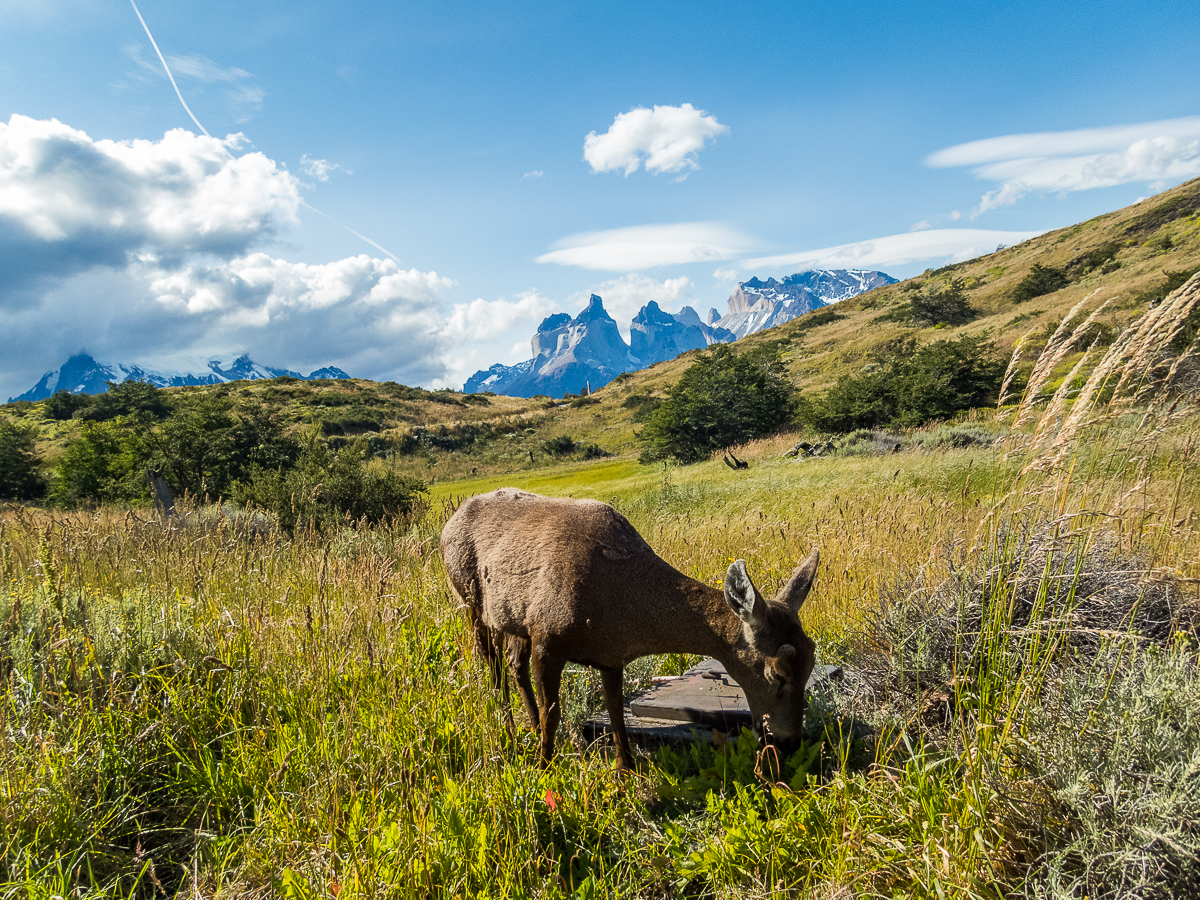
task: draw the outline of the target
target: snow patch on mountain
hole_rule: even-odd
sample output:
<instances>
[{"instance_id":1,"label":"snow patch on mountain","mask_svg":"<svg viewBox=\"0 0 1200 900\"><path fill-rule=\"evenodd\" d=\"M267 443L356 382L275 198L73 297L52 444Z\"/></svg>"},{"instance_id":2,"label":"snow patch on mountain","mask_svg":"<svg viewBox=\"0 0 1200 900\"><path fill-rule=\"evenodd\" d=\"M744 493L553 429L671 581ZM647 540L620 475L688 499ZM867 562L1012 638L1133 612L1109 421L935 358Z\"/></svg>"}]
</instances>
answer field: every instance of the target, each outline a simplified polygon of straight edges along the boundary
<instances>
[{"instance_id":1,"label":"snow patch on mountain","mask_svg":"<svg viewBox=\"0 0 1200 900\"><path fill-rule=\"evenodd\" d=\"M148 383L158 387L171 387L218 384L239 380L261 380L287 376L303 380L311 380L320 378L347 379L350 375L335 367L323 367L306 376L296 372L262 365L255 362L246 354L211 358L202 363L203 373L159 370L121 363L100 363L87 353L71 356L60 368L48 372L29 390L8 402L41 400L62 389L71 393L93 394L106 393L109 382L117 384L130 380Z\"/></svg>"}]
</instances>

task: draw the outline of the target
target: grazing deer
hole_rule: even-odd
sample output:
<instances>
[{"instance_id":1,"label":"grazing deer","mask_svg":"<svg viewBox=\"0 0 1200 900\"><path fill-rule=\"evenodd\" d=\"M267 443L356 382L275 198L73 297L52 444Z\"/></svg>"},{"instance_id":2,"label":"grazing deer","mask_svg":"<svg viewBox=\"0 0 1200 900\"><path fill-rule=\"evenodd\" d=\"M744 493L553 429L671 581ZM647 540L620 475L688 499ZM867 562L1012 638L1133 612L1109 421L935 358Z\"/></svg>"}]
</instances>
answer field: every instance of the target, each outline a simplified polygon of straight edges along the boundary
<instances>
[{"instance_id":1,"label":"grazing deer","mask_svg":"<svg viewBox=\"0 0 1200 900\"><path fill-rule=\"evenodd\" d=\"M658 557L628 521L609 505L591 500L555 499L505 488L466 500L442 529L441 548L449 580L471 621L477 646L488 663L511 723L502 655L508 664L534 728L539 731L543 766L552 758L560 714L559 695L562 670L568 661L590 666L601 672L606 702L616 739L618 769L632 768L633 762L625 730L622 673L628 662L648 654L697 653L717 658L745 692L759 741L773 739L786 752L800 744L805 705L804 690L813 669L815 645L802 628L797 614L815 579L820 554L815 548L773 600L766 600L754 586L740 558L729 567L722 591L686 576Z\"/></svg>"}]
</instances>

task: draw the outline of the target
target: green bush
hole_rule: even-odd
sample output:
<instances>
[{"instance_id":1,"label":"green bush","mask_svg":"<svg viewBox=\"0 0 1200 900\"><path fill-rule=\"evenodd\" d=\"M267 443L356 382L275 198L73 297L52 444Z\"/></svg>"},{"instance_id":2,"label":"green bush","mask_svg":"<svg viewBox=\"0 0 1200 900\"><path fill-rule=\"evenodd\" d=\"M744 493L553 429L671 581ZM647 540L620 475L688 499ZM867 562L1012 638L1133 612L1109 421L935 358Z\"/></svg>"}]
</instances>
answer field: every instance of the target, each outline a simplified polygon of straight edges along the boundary
<instances>
[{"instance_id":1,"label":"green bush","mask_svg":"<svg viewBox=\"0 0 1200 900\"><path fill-rule=\"evenodd\" d=\"M50 494L54 502L68 506L139 501L149 499L149 488L145 480L147 450L140 430L122 417L109 421L84 423L78 435L69 442L53 473Z\"/></svg>"},{"instance_id":2,"label":"green bush","mask_svg":"<svg viewBox=\"0 0 1200 900\"><path fill-rule=\"evenodd\" d=\"M967 302L962 279L954 279L946 288L939 290L936 286L930 285L923 291L914 295L910 303L911 319L918 324L933 326L941 324L950 325L960 325L971 321L978 316L978 311Z\"/></svg>"},{"instance_id":3,"label":"green bush","mask_svg":"<svg viewBox=\"0 0 1200 900\"><path fill-rule=\"evenodd\" d=\"M795 389L788 378L778 353L765 350L738 355L727 344L714 347L689 367L669 393L668 398L656 409L638 436L644 448L640 459L644 463L672 457L686 464L705 458L713 451L775 432L790 422L794 412Z\"/></svg>"},{"instance_id":4,"label":"green bush","mask_svg":"<svg viewBox=\"0 0 1200 900\"><path fill-rule=\"evenodd\" d=\"M315 430L309 436L299 459L293 466L270 469L255 465L246 481L233 485L234 502L261 508L275 516L281 527L293 532L297 527L322 528L363 521L372 524L407 515L413 510L426 486L424 482L389 470L369 470L364 463L366 447L363 438L335 452L324 446Z\"/></svg>"},{"instance_id":5,"label":"green bush","mask_svg":"<svg viewBox=\"0 0 1200 900\"><path fill-rule=\"evenodd\" d=\"M75 413L75 417L89 421L108 421L120 416L148 420L160 420L169 415L171 408L165 393L151 384L132 380L119 383L107 382L108 392L88 397L86 403Z\"/></svg>"},{"instance_id":6,"label":"green bush","mask_svg":"<svg viewBox=\"0 0 1200 900\"><path fill-rule=\"evenodd\" d=\"M611 454L599 445L595 443L590 443L582 448L583 459L588 460L609 457Z\"/></svg>"},{"instance_id":7,"label":"green bush","mask_svg":"<svg viewBox=\"0 0 1200 900\"><path fill-rule=\"evenodd\" d=\"M73 393L60 389L45 400L43 410L46 417L55 420L69 420L80 410L88 406L91 398L87 395Z\"/></svg>"},{"instance_id":8,"label":"green bush","mask_svg":"<svg viewBox=\"0 0 1200 900\"><path fill-rule=\"evenodd\" d=\"M10 421L0 417L0 500L31 500L42 496L46 486L38 469L39 460L35 449L36 435L33 429Z\"/></svg>"},{"instance_id":9,"label":"green bush","mask_svg":"<svg viewBox=\"0 0 1200 900\"><path fill-rule=\"evenodd\" d=\"M843 376L823 398L803 405L800 414L802 420L821 431L844 433L858 429L915 427L936 419L946 418L961 410L995 404L1004 370L994 346L980 336L964 336L956 340L942 340L918 347L914 338L903 341L885 356L879 356L857 375Z\"/></svg>"},{"instance_id":10,"label":"green bush","mask_svg":"<svg viewBox=\"0 0 1200 900\"><path fill-rule=\"evenodd\" d=\"M570 437L566 435L562 435L543 442L543 448L546 453L553 456L564 456L574 451L577 445L575 441Z\"/></svg>"},{"instance_id":11,"label":"green bush","mask_svg":"<svg viewBox=\"0 0 1200 900\"><path fill-rule=\"evenodd\" d=\"M162 473L174 491L200 497L228 496L234 482L245 479L254 467L270 469L290 466L301 450L298 442L284 433L282 426L268 411L255 404L235 405L228 397L206 394L198 398L179 401L173 414L159 426L144 430L145 465Z\"/></svg>"},{"instance_id":12,"label":"green bush","mask_svg":"<svg viewBox=\"0 0 1200 900\"><path fill-rule=\"evenodd\" d=\"M1054 292L1068 285L1071 279L1063 269L1034 264L1031 270L1015 287L1012 296L1013 302L1024 302L1037 297Z\"/></svg>"}]
</instances>

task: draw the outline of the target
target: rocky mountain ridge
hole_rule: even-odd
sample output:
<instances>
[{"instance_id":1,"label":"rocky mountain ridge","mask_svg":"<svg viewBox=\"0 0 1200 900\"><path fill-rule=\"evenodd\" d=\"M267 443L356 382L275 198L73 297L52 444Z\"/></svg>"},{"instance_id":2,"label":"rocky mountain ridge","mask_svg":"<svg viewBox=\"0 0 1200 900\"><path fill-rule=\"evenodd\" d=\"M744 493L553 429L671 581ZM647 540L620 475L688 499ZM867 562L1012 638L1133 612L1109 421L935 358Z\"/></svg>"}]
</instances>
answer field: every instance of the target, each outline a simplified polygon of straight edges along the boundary
<instances>
[{"instance_id":1,"label":"rocky mountain ridge","mask_svg":"<svg viewBox=\"0 0 1200 900\"><path fill-rule=\"evenodd\" d=\"M350 375L335 367L323 367L306 376L293 371L266 366L256 363L246 354L231 358L214 358L207 361L208 371L202 374L179 372L167 372L121 363L102 364L87 353L80 353L69 358L60 368L48 371L31 389L9 401L31 401L45 399L60 389L72 393L95 394L107 392L109 382L120 383L130 380L145 382L160 387L219 384L239 380L259 380L286 376L304 380L324 378L337 379L349 379Z\"/></svg>"},{"instance_id":2,"label":"rocky mountain ridge","mask_svg":"<svg viewBox=\"0 0 1200 900\"><path fill-rule=\"evenodd\" d=\"M688 305L673 315L661 309L654 300L645 305L632 320L628 346L598 295L591 295L588 306L574 319L564 312L546 317L531 340L533 358L513 366L497 364L475 373L464 385L464 393L490 392L523 398L543 394L554 397L598 389L623 372L638 370L675 357L686 351L734 340L783 323L828 304L898 281L882 272L861 270L815 270L787 276L782 280L753 278L740 284L729 300L729 311L724 317L711 308L705 321Z\"/></svg>"},{"instance_id":3,"label":"rocky mountain ridge","mask_svg":"<svg viewBox=\"0 0 1200 900\"><path fill-rule=\"evenodd\" d=\"M882 286L894 283L898 280L879 271L857 270L812 270L787 276L780 281L770 277L764 282L756 277L740 284L728 300L728 313L717 321L717 325L733 332L738 338L783 324L803 314Z\"/></svg>"}]
</instances>

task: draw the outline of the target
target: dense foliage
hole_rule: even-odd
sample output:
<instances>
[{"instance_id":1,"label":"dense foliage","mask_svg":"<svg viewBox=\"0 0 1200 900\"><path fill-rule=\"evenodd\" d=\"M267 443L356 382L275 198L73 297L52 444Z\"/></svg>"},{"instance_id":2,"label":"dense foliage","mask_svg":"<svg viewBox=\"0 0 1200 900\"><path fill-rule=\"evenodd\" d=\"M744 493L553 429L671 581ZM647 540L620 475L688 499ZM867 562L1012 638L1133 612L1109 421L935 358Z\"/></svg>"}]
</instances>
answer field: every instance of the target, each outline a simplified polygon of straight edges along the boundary
<instances>
[{"instance_id":1,"label":"dense foliage","mask_svg":"<svg viewBox=\"0 0 1200 900\"><path fill-rule=\"evenodd\" d=\"M793 415L795 392L777 352L761 351L738 355L727 345L719 345L701 357L686 370L665 401L653 412L639 436L643 449L641 461L648 462L671 457L687 464L705 458L713 451L772 433L789 423Z\"/></svg>"},{"instance_id":2,"label":"dense foliage","mask_svg":"<svg viewBox=\"0 0 1200 900\"><path fill-rule=\"evenodd\" d=\"M362 438L335 452L320 441L315 431L310 435L295 465L270 469L254 464L247 480L234 486L235 501L261 508L273 514L283 528L293 532L297 527L319 528L340 523L364 522L374 524L406 515L412 511L425 487L423 482L385 469L369 471L364 464L365 442Z\"/></svg>"},{"instance_id":3,"label":"dense foliage","mask_svg":"<svg viewBox=\"0 0 1200 900\"><path fill-rule=\"evenodd\" d=\"M914 427L936 419L946 418L961 410L995 404L1004 369L994 346L983 337L963 336L956 340L942 340L918 347L915 339L904 340L889 353L878 357L857 375L843 376L824 398L802 404L800 417L821 431L845 433L859 428L892 427Z\"/></svg>"},{"instance_id":4,"label":"dense foliage","mask_svg":"<svg viewBox=\"0 0 1200 900\"><path fill-rule=\"evenodd\" d=\"M35 449L36 436L33 430L0 417L0 500L26 500L35 499L43 493L45 486L38 470L38 459Z\"/></svg>"},{"instance_id":5,"label":"dense foliage","mask_svg":"<svg viewBox=\"0 0 1200 900\"><path fill-rule=\"evenodd\" d=\"M1015 287L1012 296L1013 302L1024 302L1037 297L1057 291L1066 286L1070 283L1070 278L1064 270L1059 268L1034 264L1029 272Z\"/></svg>"},{"instance_id":6,"label":"dense foliage","mask_svg":"<svg viewBox=\"0 0 1200 900\"><path fill-rule=\"evenodd\" d=\"M922 291L915 294L910 302L911 318L917 324L935 326L940 324L951 325L961 325L973 320L979 314L966 300L963 279L953 279L948 286L941 288L931 284Z\"/></svg>"}]
</instances>

